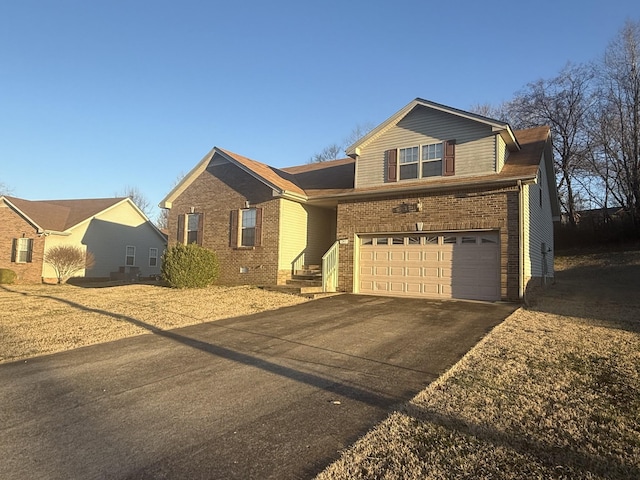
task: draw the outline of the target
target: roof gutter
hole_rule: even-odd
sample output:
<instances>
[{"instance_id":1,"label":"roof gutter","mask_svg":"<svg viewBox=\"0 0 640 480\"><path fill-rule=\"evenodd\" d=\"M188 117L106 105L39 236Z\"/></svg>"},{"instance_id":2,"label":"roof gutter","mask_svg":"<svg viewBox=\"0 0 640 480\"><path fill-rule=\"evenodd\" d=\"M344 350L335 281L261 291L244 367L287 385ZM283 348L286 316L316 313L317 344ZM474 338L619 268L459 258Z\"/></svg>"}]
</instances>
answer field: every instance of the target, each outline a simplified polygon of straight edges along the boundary
<instances>
[{"instance_id":1,"label":"roof gutter","mask_svg":"<svg viewBox=\"0 0 640 480\"><path fill-rule=\"evenodd\" d=\"M401 195L406 193L423 192L432 192L437 193L447 191L453 191L471 187L482 189L482 188L516 186L523 184L535 183L535 176L523 178L518 177L469 183L425 187L425 185L414 185L403 188L372 191L371 190L363 191L352 191L340 193L323 195L315 195L309 198L309 203L315 200L342 199L348 199L366 197L386 197L396 195Z\"/></svg>"}]
</instances>

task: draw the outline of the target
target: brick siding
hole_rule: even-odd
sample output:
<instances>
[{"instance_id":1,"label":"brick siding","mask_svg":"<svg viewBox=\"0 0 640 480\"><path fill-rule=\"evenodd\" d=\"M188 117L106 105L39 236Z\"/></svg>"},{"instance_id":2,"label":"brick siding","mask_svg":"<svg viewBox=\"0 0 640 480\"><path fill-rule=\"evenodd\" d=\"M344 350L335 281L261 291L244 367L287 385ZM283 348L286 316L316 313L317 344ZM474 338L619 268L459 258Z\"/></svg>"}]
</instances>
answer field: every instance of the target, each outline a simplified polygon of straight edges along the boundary
<instances>
[{"instance_id":1,"label":"brick siding","mask_svg":"<svg viewBox=\"0 0 640 480\"><path fill-rule=\"evenodd\" d=\"M177 219L180 214L190 213L192 208L195 213L204 213L203 246L216 252L220 266L220 275L217 283L229 285L250 284L276 284L278 280L278 254L279 200L272 197L272 189L232 164L223 164L209 167L192 182L183 193L176 198L169 213L168 225L169 233L169 246L177 242ZM262 234L262 246L249 248L230 248L230 219L231 211L243 208L247 199L252 207L261 207L263 211ZM240 273L241 267L247 267L247 273Z\"/></svg>"},{"instance_id":2,"label":"brick siding","mask_svg":"<svg viewBox=\"0 0 640 480\"><path fill-rule=\"evenodd\" d=\"M36 229L12 209L6 206L0 205L0 224L2 227L0 230L0 268L6 268L14 271L17 275L17 282L22 283L40 283L42 280L42 269L44 249L44 238L37 235ZM13 240L24 236L33 240L32 261L28 263L20 263L12 262Z\"/></svg>"},{"instance_id":3,"label":"brick siding","mask_svg":"<svg viewBox=\"0 0 640 480\"><path fill-rule=\"evenodd\" d=\"M500 240L501 297L505 300L518 300L518 279L519 267L518 244L518 192L515 187L506 189L480 190L469 190L444 194L432 194L418 193L411 196L392 196L367 200L353 200L340 202L338 206L337 221L337 238L350 240L348 244L340 245L339 291L354 292L354 242L359 234L415 232L417 222L423 222L423 232L439 232L487 229L498 231ZM403 203L407 206L414 206L419 201L423 204L422 211L418 212L413 208L402 208Z\"/></svg>"}]
</instances>

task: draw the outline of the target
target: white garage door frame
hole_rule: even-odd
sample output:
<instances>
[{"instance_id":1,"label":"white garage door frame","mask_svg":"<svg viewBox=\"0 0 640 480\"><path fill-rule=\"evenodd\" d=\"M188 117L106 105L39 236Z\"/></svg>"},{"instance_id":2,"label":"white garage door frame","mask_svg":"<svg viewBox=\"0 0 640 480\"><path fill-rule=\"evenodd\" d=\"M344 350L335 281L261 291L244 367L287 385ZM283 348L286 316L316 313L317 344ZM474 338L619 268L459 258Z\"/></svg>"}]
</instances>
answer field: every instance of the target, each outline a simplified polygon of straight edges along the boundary
<instances>
[{"instance_id":1,"label":"white garage door frame","mask_svg":"<svg viewBox=\"0 0 640 480\"><path fill-rule=\"evenodd\" d=\"M358 293L375 295L495 301L501 299L500 276L500 236L498 231L492 230L468 231L380 233L376 234L359 234L356 238L357 247L354 252L355 268L354 290Z\"/></svg>"}]
</instances>

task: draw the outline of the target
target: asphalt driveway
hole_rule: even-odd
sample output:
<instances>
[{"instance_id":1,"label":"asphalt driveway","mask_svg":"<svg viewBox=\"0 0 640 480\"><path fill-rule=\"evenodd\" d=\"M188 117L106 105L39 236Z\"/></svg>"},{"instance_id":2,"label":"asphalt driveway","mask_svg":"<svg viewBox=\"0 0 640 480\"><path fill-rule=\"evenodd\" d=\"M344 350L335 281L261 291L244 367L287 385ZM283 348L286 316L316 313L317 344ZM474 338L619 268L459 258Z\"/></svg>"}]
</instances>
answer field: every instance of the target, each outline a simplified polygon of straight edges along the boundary
<instances>
[{"instance_id":1,"label":"asphalt driveway","mask_svg":"<svg viewBox=\"0 0 640 480\"><path fill-rule=\"evenodd\" d=\"M123 478L262 479L311 478L338 456L339 452L385 417L394 406L411 398L466 353L477 341L515 309L516 305L463 302L448 302L341 295L283 309L122 340L0 366L0 478L59 479Z\"/></svg>"}]
</instances>

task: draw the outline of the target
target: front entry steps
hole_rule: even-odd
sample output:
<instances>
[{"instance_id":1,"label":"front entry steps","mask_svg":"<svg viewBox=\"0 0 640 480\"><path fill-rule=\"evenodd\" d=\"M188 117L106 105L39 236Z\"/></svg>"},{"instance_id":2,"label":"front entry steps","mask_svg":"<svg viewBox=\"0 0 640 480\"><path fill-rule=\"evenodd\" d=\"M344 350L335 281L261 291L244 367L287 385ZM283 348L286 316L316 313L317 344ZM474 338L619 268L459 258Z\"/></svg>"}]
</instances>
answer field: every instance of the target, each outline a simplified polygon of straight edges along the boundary
<instances>
[{"instance_id":1,"label":"front entry steps","mask_svg":"<svg viewBox=\"0 0 640 480\"><path fill-rule=\"evenodd\" d=\"M320 265L305 265L301 270L297 270L292 274L292 278L286 282L286 285L280 285L264 287L265 289L303 296L309 298L318 298L326 296L335 295L335 293L324 293L322 287L322 273Z\"/></svg>"}]
</instances>

